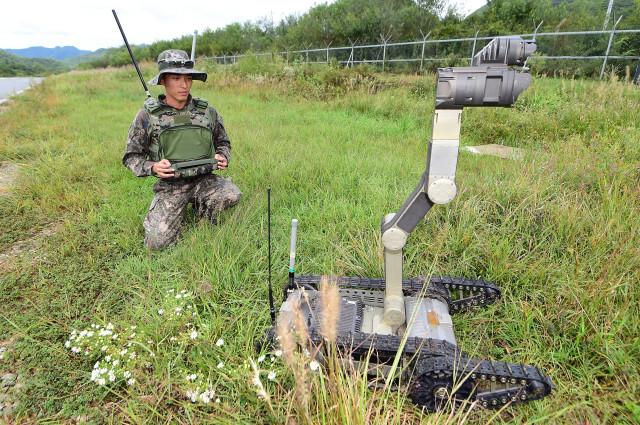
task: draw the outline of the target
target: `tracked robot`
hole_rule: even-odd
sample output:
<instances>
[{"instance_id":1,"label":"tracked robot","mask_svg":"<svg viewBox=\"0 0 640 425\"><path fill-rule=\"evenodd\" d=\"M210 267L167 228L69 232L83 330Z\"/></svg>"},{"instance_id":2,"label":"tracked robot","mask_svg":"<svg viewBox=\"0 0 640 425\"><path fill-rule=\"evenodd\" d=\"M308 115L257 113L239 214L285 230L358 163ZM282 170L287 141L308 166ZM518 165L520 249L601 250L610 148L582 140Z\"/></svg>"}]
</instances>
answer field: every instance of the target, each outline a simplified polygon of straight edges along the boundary
<instances>
[{"instance_id":1,"label":"tracked robot","mask_svg":"<svg viewBox=\"0 0 640 425\"><path fill-rule=\"evenodd\" d=\"M403 279L403 249L410 234L433 206L448 204L456 197L455 177L458 155L462 110L469 107L510 107L530 84L531 77L526 68L526 60L536 49L535 42L514 37L494 39L475 56L470 67L442 68L438 70L432 137L428 149L426 170L417 186L397 212L384 216L381 225L381 238L384 248L384 278L352 277L337 277L340 300L337 345L357 361L369 356L369 364L375 366L376 373L390 373L393 362L400 350L401 379L414 403L433 411L449 399L475 401L485 408L493 408L540 399L551 393L553 386L550 378L534 366L471 358L458 348L451 315L484 307L500 299L500 289L492 282L451 277L439 277ZM321 346L320 324L323 313L319 287L321 276L296 276L294 270L297 220L292 227L290 273L284 301L279 312L280 320L289 320L294 309L301 309L306 320L312 343Z\"/></svg>"}]
</instances>

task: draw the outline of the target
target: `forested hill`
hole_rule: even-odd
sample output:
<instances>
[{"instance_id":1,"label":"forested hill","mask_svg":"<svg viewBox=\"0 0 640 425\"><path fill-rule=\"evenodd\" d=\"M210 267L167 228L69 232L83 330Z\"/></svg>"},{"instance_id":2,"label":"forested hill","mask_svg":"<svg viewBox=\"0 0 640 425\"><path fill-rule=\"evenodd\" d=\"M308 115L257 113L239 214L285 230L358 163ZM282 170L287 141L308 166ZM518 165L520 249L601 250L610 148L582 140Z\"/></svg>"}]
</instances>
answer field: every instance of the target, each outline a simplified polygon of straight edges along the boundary
<instances>
[{"instance_id":1,"label":"forested hill","mask_svg":"<svg viewBox=\"0 0 640 425\"><path fill-rule=\"evenodd\" d=\"M31 58L26 58L14 55L0 49L0 77L29 76L43 76L61 72L68 70L68 66L61 62L53 59Z\"/></svg>"},{"instance_id":2,"label":"forested hill","mask_svg":"<svg viewBox=\"0 0 640 425\"><path fill-rule=\"evenodd\" d=\"M255 22L235 23L213 30L206 30L198 36L198 56L227 55L252 51L278 51L304 48L308 46L316 47L349 45L351 41L361 44L379 41L382 33L393 41L419 40L421 33L431 32L431 38L472 35L479 29L481 35L494 35L533 32L534 23L545 21L540 31L556 31L601 29L609 0L489 0L484 8L466 18L454 10L448 9L444 0L338 0L329 4L317 5L301 16L290 16L278 23L263 20ZM136 56L143 60L154 60L161 51L170 48L179 48L190 52L191 34L177 39L161 41L142 47L135 47ZM615 17L625 15L618 28L640 28L640 0L616 0L613 12ZM128 65L129 59L125 48L107 49L103 56L88 63L92 67ZM639 37L635 37L624 49L638 51L640 47Z\"/></svg>"},{"instance_id":3,"label":"forested hill","mask_svg":"<svg viewBox=\"0 0 640 425\"><path fill-rule=\"evenodd\" d=\"M92 53L91 51L78 49L74 46L58 46L51 48L40 46L33 46L28 48L16 49L3 49L7 52L19 56L29 58L40 58L60 60L60 61L85 55Z\"/></svg>"}]
</instances>

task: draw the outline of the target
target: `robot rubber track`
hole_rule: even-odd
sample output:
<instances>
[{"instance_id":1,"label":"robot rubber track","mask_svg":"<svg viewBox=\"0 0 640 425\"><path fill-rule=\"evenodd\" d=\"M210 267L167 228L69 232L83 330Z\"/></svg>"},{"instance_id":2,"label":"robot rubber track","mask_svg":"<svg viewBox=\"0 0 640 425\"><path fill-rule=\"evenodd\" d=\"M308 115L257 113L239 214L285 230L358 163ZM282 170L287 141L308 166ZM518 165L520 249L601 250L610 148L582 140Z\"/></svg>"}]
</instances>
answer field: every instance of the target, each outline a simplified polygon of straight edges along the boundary
<instances>
[{"instance_id":1,"label":"robot rubber track","mask_svg":"<svg viewBox=\"0 0 640 425\"><path fill-rule=\"evenodd\" d=\"M362 297L370 291L375 292L383 290L384 280L354 277L340 277L335 280L341 296L342 306L339 323L356 323L351 330L339 329L336 344L343 354L357 361L364 360L370 355L368 364L390 365L398 354L402 357L403 373L402 381L408 384L408 393L413 402L432 412L449 400L472 402L476 401L485 408L498 408L508 404L516 404L540 399L551 393L553 386L551 380L536 367L498 361L474 359L447 341L429 338L408 337L403 345L401 336L376 334L361 332L358 317L362 317L362 309L367 300ZM448 304L453 311L475 309L492 303L500 297L500 290L495 284L482 280L447 277L433 277L428 280L423 278L408 279L403 282L404 294L438 299ZM320 312L319 297L312 295L309 299L311 304L306 309L312 344L320 347L324 340L314 325ZM316 295L321 276L299 276L294 280L298 287ZM451 301L451 295L466 295L457 301Z\"/></svg>"}]
</instances>

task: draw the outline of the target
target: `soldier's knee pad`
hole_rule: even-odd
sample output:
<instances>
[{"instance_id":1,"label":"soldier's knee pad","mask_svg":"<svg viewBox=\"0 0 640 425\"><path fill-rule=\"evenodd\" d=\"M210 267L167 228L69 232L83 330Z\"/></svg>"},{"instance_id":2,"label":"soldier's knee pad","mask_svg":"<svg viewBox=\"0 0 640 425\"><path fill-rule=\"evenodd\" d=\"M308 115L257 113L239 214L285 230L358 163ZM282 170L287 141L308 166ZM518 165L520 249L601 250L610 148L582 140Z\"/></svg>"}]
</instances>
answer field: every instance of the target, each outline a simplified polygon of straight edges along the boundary
<instances>
[{"instance_id":1,"label":"soldier's knee pad","mask_svg":"<svg viewBox=\"0 0 640 425\"><path fill-rule=\"evenodd\" d=\"M242 196L242 193L238 190L233 190L228 193L226 201L229 206L233 206L239 202Z\"/></svg>"}]
</instances>

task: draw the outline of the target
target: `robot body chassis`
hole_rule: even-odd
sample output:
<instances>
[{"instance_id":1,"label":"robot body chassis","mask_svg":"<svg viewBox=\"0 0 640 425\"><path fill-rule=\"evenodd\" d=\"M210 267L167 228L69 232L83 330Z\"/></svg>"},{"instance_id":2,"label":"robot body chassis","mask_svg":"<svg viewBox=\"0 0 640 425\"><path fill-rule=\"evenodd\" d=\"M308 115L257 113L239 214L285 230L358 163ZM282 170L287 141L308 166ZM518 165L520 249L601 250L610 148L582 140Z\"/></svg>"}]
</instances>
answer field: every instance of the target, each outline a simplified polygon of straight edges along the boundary
<instances>
[{"instance_id":1,"label":"robot body chassis","mask_svg":"<svg viewBox=\"0 0 640 425\"><path fill-rule=\"evenodd\" d=\"M445 277L402 279L403 249L409 235L434 204L445 204L454 199L457 192L455 181L462 111L464 107L511 106L530 83L530 74L516 71L512 66L524 67L527 57L535 51L535 43L517 38L496 38L475 56L471 67L439 69L432 139L428 150L426 170L417 186L397 213L384 216L381 226L381 238L384 246L385 278L339 277L336 281L340 296L340 313L336 345L356 361L369 357L369 364L376 366L378 372L388 370L401 350L402 379L413 402L433 411L448 399L476 401L484 407L491 408L540 399L551 393L554 384L537 367L487 360L472 359L458 348L450 314L480 308L496 301L500 296L500 289L490 281ZM313 344L321 347L320 323L323 312L319 287L321 276L294 276L296 220L292 233L292 261L290 265L290 280L279 315L293 328L293 323L288 321L294 308L302 311Z\"/></svg>"}]
</instances>

